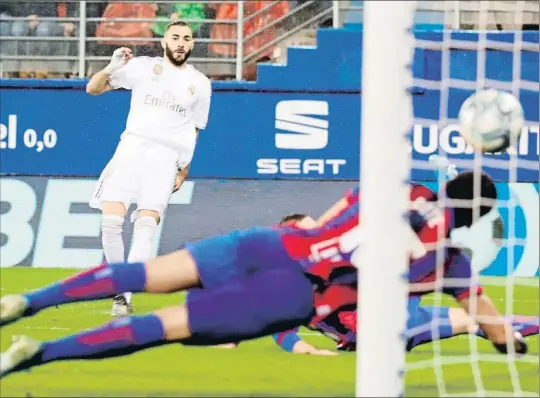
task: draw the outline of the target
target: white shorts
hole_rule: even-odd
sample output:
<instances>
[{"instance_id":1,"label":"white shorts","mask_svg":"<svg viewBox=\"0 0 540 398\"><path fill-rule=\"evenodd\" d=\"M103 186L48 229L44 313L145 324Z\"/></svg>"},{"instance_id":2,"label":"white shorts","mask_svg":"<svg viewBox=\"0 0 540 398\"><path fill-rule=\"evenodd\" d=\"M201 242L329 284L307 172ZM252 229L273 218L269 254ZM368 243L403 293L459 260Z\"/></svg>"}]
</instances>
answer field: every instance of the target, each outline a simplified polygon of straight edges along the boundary
<instances>
[{"instance_id":1,"label":"white shorts","mask_svg":"<svg viewBox=\"0 0 540 398\"><path fill-rule=\"evenodd\" d=\"M132 203L136 203L137 209L131 214L131 221L134 221L139 210L150 210L158 212L161 217L167 207L174 187L177 170L177 163L180 157L177 151L155 142L133 136L122 138L113 157L103 171L98 181L92 198L90 202L90 207L100 209L103 202L118 202L123 203L127 211Z\"/></svg>"}]
</instances>

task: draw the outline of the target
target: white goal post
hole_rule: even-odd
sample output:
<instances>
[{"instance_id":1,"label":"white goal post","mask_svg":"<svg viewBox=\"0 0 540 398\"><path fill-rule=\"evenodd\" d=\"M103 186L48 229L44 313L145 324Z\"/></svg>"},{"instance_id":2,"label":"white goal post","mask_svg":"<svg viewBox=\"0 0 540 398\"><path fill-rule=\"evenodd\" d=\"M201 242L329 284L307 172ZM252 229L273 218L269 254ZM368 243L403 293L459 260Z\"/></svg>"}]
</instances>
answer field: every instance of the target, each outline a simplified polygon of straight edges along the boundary
<instances>
[{"instance_id":1,"label":"white goal post","mask_svg":"<svg viewBox=\"0 0 540 398\"><path fill-rule=\"evenodd\" d=\"M434 171L426 156L411 155L411 132L416 130L416 124L445 128L451 126L455 138L460 141L457 111L465 98L476 91L489 88L510 92L523 104L526 122L519 142L512 145L506 153L487 156L464 145L452 162L461 170L497 172L498 204L490 214L495 216L478 229L470 228L467 239L452 233L448 242L456 247L472 249L462 243L474 235L485 236L491 245L496 241L495 258L483 259L483 255L472 256L473 272L481 271L474 262L487 262L484 268L495 264L498 276L482 277L482 284L497 295L492 297L501 313L509 319L521 315L538 316L538 297L526 298L521 288L538 289L538 238L540 231L538 216L538 179L518 177L539 170L539 87L538 33L522 31L539 23L540 3L533 1L365 1L363 13L360 166L361 247L352 259L359 271L356 397L405 397L405 372L432 370L434 378L421 385L444 397L471 396L538 396L538 386L530 382L531 368L538 381L538 343L531 344L536 349L522 357L499 354L479 341L475 331L466 330L459 350L450 353L440 348L444 343L433 341L431 358L414 358L414 351L406 360L404 335L407 321L408 283L404 277L408 270L411 230L405 218L409 205L409 183L412 171ZM417 7L422 11L427 10L442 13L447 27L441 32L413 32L413 24L418 21ZM428 116L415 118L415 114L428 114L413 111L412 87L438 94L439 104ZM432 75L421 76L412 69L415 48L439 53ZM462 73L459 50L474 53L475 62L468 64L470 74ZM501 236L487 236L484 226L492 223L495 218L503 224ZM436 295L431 297L431 305L438 310L442 307L442 280L436 280ZM448 377L447 367L468 369L467 380ZM508 376L499 376L492 366L503 366ZM439 337L436 321L425 328ZM429 186L443 189L444 176ZM444 152L438 140L436 152L446 158L450 151ZM476 31L454 32L465 26ZM476 305L475 297L471 296L471 308ZM498 383L502 377L507 377L506 384ZM526 263L526 276L520 262ZM445 279L445 286L455 280Z\"/></svg>"},{"instance_id":2,"label":"white goal post","mask_svg":"<svg viewBox=\"0 0 540 398\"><path fill-rule=\"evenodd\" d=\"M410 229L404 217L409 201L408 179L410 170L409 134L413 125L412 99L408 90L412 85L413 79L411 67L414 51L414 38L410 30L414 21L415 1L366 1L364 13L361 102L362 111L361 126L361 211L362 245L355 263L359 268L359 316L357 352L357 397L397 397L403 395L403 376L405 368L405 343L402 336L406 323L406 309L408 286L403 276L408 266L408 236Z\"/></svg>"}]
</instances>

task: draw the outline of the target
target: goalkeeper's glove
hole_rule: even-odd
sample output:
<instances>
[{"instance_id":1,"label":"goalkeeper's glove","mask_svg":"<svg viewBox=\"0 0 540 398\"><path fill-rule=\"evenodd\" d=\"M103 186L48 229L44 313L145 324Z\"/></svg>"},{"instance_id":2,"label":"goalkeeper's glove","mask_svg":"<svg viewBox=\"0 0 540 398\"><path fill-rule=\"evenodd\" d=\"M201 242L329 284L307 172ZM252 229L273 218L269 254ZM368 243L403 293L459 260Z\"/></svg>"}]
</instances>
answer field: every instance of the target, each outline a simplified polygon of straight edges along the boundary
<instances>
[{"instance_id":1,"label":"goalkeeper's glove","mask_svg":"<svg viewBox=\"0 0 540 398\"><path fill-rule=\"evenodd\" d=\"M107 74L111 74L126 65L129 60L133 57L130 48L122 47L115 50L112 55L110 63L103 69Z\"/></svg>"}]
</instances>

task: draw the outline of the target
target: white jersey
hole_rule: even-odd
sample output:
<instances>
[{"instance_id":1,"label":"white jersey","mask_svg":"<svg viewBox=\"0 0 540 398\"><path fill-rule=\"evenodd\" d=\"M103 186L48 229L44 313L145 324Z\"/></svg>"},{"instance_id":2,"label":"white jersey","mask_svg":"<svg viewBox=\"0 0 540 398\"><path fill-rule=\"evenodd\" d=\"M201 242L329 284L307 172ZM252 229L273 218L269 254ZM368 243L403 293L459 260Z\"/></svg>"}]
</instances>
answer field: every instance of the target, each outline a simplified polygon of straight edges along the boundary
<instances>
[{"instance_id":1,"label":"white jersey","mask_svg":"<svg viewBox=\"0 0 540 398\"><path fill-rule=\"evenodd\" d=\"M190 163L195 149L196 141L196 129L204 129L207 123L211 99L211 84L209 79L203 74L190 65L180 69L175 67L164 61L163 57L135 57L124 66L110 75L109 82L114 89L122 88L132 90L130 109L122 139L128 141L130 136L135 136L159 143L177 151L179 160L183 167Z\"/></svg>"}]
</instances>

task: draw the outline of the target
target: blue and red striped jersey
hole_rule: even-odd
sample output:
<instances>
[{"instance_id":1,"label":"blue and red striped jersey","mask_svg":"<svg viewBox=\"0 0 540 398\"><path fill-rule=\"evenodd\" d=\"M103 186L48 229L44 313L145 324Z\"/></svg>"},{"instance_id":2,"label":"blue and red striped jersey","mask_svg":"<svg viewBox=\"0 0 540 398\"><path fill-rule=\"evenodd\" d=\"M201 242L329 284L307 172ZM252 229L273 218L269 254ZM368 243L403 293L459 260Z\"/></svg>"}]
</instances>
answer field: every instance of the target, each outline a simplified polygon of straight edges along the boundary
<instances>
[{"instance_id":1,"label":"blue and red striped jersey","mask_svg":"<svg viewBox=\"0 0 540 398\"><path fill-rule=\"evenodd\" d=\"M351 263L351 256L360 245L360 235L359 231L360 217L359 211L360 199L359 188L355 187L345 195L347 205L342 211L321 227L307 230L284 226L281 236L282 243L288 256L303 267L305 274L313 281L315 288L314 295L316 314L313 321L318 322L343 307L356 303L357 270ZM412 184L410 191L410 206L407 214L412 231L410 250L409 282L413 284L433 282L438 264L444 266L444 277L463 278L471 278L470 262L460 251L447 245L453 225L453 210L440 205L436 194L424 185ZM470 290L448 288L445 292L461 298ZM427 286L425 290L414 291L416 295L433 292L433 286ZM354 289L354 294L344 294L343 291L348 288ZM442 253L440 260L436 253Z\"/></svg>"},{"instance_id":2,"label":"blue and red striped jersey","mask_svg":"<svg viewBox=\"0 0 540 398\"><path fill-rule=\"evenodd\" d=\"M359 199L358 188L354 188L345 196L348 205L338 214L321 227L312 229L300 229L293 226L285 227L281 236L282 243L289 257L297 262L304 268L306 273L323 282L329 282L335 269L351 267L350 257L359 244L358 228L359 222Z\"/></svg>"},{"instance_id":3,"label":"blue and red striped jersey","mask_svg":"<svg viewBox=\"0 0 540 398\"><path fill-rule=\"evenodd\" d=\"M411 190L411 202L408 216L410 225L415 234L411 236L410 261L408 277L409 283L417 286L410 286L411 295L421 295L433 292L435 282L437 278L437 267L441 269L440 273L443 277L443 291L459 299L467 297L471 292L471 288L476 290L477 295L482 293L482 288L478 285L468 286L472 274L470 261L461 251L450 244L450 234L454 227L453 209L446 207L442 207L438 202L438 196L428 188L422 185L412 185Z\"/></svg>"}]
</instances>

